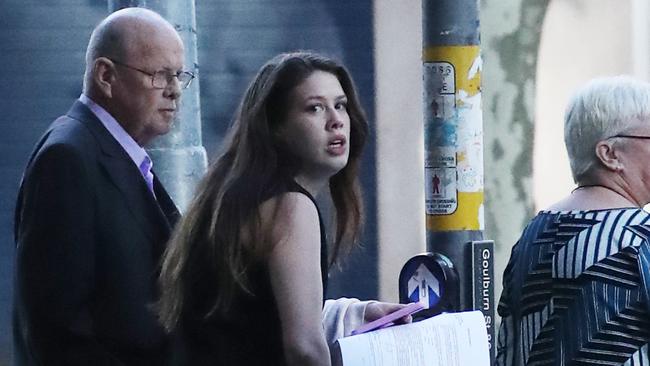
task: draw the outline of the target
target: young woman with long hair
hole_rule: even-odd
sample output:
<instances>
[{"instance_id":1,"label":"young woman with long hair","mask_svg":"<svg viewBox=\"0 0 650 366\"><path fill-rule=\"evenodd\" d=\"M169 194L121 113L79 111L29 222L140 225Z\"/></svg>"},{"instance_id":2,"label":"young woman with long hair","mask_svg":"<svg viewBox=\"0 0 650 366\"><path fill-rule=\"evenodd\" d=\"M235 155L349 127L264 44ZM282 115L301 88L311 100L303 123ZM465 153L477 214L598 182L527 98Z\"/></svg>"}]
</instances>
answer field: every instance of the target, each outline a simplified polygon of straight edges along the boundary
<instances>
[{"instance_id":1,"label":"young woman with long hair","mask_svg":"<svg viewBox=\"0 0 650 366\"><path fill-rule=\"evenodd\" d=\"M211 166L198 188L196 196L175 233L165 254L160 280L162 296L159 305L160 320L178 341L176 360L183 364L258 365L329 365L330 359L322 323L321 314L329 267L358 240L363 219L362 199L357 175L362 151L368 134L368 125L348 70L333 60L313 53L299 52L278 55L261 68L243 97L221 154ZM314 196L322 192L329 192L333 203L335 228L329 256L325 230Z\"/></svg>"}]
</instances>

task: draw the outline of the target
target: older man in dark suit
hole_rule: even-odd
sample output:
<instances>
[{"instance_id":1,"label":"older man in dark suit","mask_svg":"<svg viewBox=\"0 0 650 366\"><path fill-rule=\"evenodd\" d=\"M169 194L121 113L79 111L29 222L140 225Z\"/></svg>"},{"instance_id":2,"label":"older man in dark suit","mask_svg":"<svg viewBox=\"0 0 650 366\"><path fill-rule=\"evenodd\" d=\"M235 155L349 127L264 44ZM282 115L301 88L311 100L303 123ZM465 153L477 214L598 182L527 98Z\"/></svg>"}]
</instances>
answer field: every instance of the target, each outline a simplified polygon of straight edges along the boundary
<instances>
[{"instance_id":1,"label":"older man in dark suit","mask_svg":"<svg viewBox=\"0 0 650 366\"><path fill-rule=\"evenodd\" d=\"M25 171L17 202L15 236L17 251L14 326L16 365L158 365L166 363L166 337L150 307L157 297L156 281L159 258L179 213L171 199L151 170L151 160L143 147L154 138L170 130L182 91L191 81L194 75L183 70L184 54L182 41L174 28L157 13L145 9L129 8L113 13L99 24L93 32L87 50L83 93L66 114L54 121L36 146Z\"/></svg>"}]
</instances>

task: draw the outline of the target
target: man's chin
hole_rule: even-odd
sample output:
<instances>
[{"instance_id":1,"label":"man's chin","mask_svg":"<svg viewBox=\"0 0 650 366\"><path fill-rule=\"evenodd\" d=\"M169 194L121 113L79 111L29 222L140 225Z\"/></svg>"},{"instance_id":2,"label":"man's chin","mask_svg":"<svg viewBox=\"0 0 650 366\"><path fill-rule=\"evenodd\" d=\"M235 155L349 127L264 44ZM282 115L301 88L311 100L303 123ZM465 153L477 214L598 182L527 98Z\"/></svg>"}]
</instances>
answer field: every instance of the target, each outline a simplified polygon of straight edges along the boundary
<instances>
[{"instance_id":1,"label":"man's chin","mask_svg":"<svg viewBox=\"0 0 650 366\"><path fill-rule=\"evenodd\" d=\"M174 119L172 120L167 122L163 122L160 126L159 124L158 132L158 135L161 136L166 134L170 132L175 124L176 120Z\"/></svg>"},{"instance_id":2,"label":"man's chin","mask_svg":"<svg viewBox=\"0 0 650 366\"><path fill-rule=\"evenodd\" d=\"M148 138L144 141L137 141L143 146L148 145L155 141L159 138L169 133L172 129L173 123L166 123L164 124L162 123L157 125L153 128L149 130Z\"/></svg>"}]
</instances>

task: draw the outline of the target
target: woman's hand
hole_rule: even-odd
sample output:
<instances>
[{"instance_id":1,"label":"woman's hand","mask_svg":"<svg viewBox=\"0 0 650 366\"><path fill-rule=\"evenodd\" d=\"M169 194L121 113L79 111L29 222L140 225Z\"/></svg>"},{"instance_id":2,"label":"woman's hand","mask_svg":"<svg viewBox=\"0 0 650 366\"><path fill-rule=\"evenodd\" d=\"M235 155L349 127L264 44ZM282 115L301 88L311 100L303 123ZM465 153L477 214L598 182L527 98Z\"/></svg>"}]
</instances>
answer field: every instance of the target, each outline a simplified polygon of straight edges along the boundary
<instances>
[{"instance_id":1,"label":"woman's hand","mask_svg":"<svg viewBox=\"0 0 650 366\"><path fill-rule=\"evenodd\" d=\"M375 320L387 315L391 313L399 310L407 306L406 304L401 304L382 302L370 302L366 307L364 317L364 321L367 323ZM412 317L413 316L409 315L399 319L394 323L399 324L403 324L412 322Z\"/></svg>"}]
</instances>

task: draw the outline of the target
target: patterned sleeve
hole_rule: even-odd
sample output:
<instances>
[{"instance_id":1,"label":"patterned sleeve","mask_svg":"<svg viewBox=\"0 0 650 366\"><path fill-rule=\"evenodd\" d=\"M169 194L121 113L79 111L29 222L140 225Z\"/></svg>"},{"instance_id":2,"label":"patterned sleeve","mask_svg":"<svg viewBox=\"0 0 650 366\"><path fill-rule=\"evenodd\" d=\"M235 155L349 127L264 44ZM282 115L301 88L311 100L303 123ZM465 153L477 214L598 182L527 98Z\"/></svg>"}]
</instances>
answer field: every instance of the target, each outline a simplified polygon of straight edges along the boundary
<instances>
[{"instance_id":1,"label":"patterned sleeve","mask_svg":"<svg viewBox=\"0 0 650 366\"><path fill-rule=\"evenodd\" d=\"M507 303L507 287L504 286L504 289L497 309L498 313L501 317L501 322L498 333L497 343L496 366L509 366L513 365L514 337L514 320Z\"/></svg>"},{"instance_id":2,"label":"patterned sleeve","mask_svg":"<svg viewBox=\"0 0 650 366\"><path fill-rule=\"evenodd\" d=\"M515 266L518 246L519 242L512 248L510 259L503 275L503 289L498 306L497 311L501 319L497 340L496 361L496 366L511 366L515 364L514 358L516 339L516 335L515 324L516 320L512 312L509 304L511 303L510 294L510 286L512 286L510 279Z\"/></svg>"},{"instance_id":3,"label":"patterned sleeve","mask_svg":"<svg viewBox=\"0 0 650 366\"><path fill-rule=\"evenodd\" d=\"M650 245L646 239L639 247L638 252L638 265L640 277L640 287L644 297L646 306L646 310L650 313Z\"/></svg>"}]
</instances>

